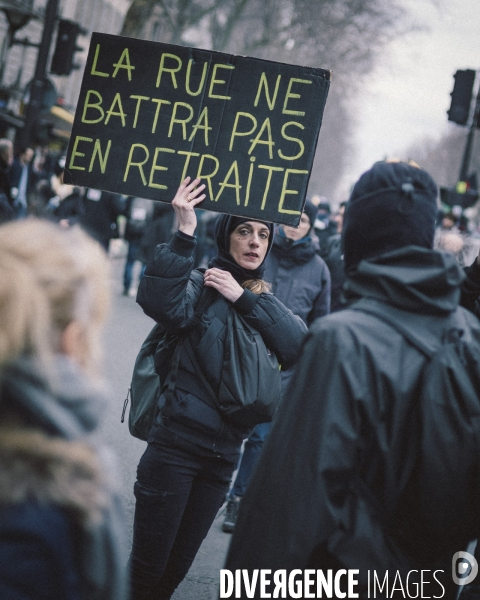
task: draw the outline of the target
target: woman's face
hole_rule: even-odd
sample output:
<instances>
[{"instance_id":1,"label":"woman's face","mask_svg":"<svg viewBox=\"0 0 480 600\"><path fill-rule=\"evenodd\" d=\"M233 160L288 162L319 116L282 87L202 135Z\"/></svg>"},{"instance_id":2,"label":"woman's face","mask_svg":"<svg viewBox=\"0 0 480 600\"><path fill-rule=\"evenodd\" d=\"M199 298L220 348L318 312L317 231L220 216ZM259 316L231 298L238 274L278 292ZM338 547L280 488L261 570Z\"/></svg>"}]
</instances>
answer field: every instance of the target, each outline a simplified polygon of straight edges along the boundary
<instances>
[{"instance_id":1,"label":"woman's face","mask_svg":"<svg viewBox=\"0 0 480 600\"><path fill-rule=\"evenodd\" d=\"M230 254L239 265L244 268L249 270L253 270L259 267L262 263L266 255L270 233L269 229L264 223L253 221L247 221L237 226L230 235Z\"/></svg>"}]
</instances>

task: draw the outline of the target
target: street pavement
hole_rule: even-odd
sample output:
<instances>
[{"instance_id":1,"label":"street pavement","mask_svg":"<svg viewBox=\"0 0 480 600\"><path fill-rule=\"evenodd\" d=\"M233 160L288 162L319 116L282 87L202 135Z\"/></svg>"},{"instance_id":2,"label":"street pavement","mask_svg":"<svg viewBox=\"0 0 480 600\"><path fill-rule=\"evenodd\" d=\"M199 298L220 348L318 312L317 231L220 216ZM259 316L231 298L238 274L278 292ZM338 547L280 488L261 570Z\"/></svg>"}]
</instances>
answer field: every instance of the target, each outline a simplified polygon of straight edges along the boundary
<instances>
[{"instance_id":1,"label":"street pavement","mask_svg":"<svg viewBox=\"0 0 480 600\"><path fill-rule=\"evenodd\" d=\"M130 381L135 359L142 342L155 322L146 316L133 298L122 295L122 273L125 259L121 256L111 258L112 274L112 302L111 313L105 329L104 342L104 375L111 390L111 398L101 426L101 434L103 439L116 453L119 470L121 496L126 514L126 523L129 535L127 548L123 549L126 563L130 550L134 510L134 500L133 489L137 464L147 444L129 435L127 422L128 418L128 410L123 425L120 420L124 401ZM222 515L217 517L196 558L189 573L173 596L171 600L216 600L218 596L219 570L222 568L231 535L221 532ZM133 273L138 277L138 268Z\"/></svg>"}]
</instances>

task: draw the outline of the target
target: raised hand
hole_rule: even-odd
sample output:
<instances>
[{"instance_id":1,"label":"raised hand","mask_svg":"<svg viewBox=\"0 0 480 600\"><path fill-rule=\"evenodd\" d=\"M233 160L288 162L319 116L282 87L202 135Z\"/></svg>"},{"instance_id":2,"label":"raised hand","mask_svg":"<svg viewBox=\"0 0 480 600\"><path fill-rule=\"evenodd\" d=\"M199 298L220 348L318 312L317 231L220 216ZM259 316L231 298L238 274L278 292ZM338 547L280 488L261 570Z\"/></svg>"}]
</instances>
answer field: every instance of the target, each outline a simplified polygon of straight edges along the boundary
<instances>
[{"instance_id":1,"label":"raised hand","mask_svg":"<svg viewBox=\"0 0 480 600\"><path fill-rule=\"evenodd\" d=\"M179 223L179 230L186 234L193 236L197 225L197 219L194 207L205 199L206 194L202 194L206 184L199 185L201 181L198 177L192 181L190 177L186 177L178 189L172 203L174 209Z\"/></svg>"}]
</instances>

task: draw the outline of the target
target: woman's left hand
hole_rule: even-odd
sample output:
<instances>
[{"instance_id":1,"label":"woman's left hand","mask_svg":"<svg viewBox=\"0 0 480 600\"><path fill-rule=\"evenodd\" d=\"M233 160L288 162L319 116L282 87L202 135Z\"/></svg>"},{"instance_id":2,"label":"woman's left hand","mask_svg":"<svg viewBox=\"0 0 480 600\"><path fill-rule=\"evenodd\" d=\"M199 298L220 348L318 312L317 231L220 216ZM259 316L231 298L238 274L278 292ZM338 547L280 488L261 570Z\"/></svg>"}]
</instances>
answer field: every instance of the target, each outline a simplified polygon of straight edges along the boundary
<instances>
[{"instance_id":1,"label":"woman's left hand","mask_svg":"<svg viewBox=\"0 0 480 600\"><path fill-rule=\"evenodd\" d=\"M243 294L244 290L233 277L230 272L216 268L212 268L205 271L204 278L204 282L205 286L212 287L225 297L228 300L233 303Z\"/></svg>"}]
</instances>

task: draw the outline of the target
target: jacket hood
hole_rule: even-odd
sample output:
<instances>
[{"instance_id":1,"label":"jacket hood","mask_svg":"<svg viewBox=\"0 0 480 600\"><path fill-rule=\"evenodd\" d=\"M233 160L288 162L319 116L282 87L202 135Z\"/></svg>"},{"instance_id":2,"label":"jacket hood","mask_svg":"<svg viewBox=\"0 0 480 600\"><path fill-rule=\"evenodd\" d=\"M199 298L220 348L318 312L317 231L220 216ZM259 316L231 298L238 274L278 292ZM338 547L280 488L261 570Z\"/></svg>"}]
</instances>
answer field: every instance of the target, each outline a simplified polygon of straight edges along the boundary
<instances>
[{"instance_id":1,"label":"jacket hood","mask_svg":"<svg viewBox=\"0 0 480 600\"><path fill-rule=\"evenodd\" d=\"M344 285L345 296L350 300L360 297L370 297L388 303L399 308L424 314L444 314L452 312L457 308L460 297L460 288L464 275L453 255L415 246L408 246L370 259L361 261L355 271L349 275Z\"/></svg>"}]
</instances>

